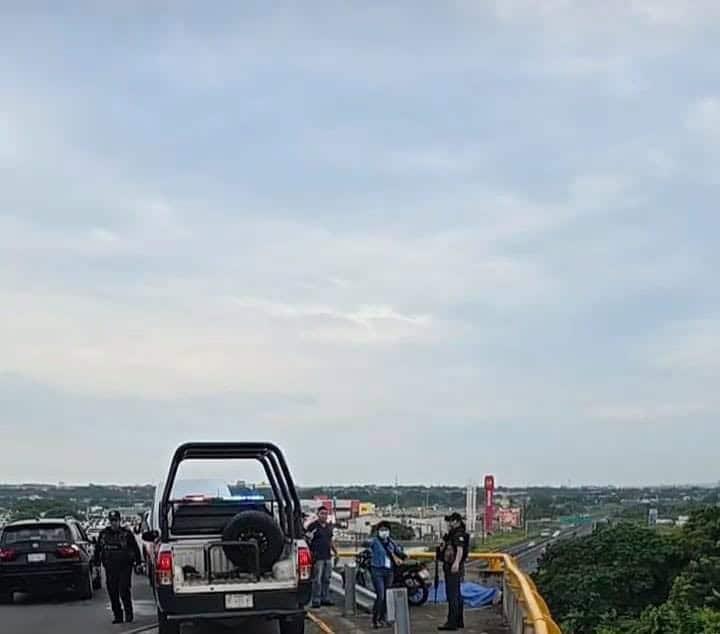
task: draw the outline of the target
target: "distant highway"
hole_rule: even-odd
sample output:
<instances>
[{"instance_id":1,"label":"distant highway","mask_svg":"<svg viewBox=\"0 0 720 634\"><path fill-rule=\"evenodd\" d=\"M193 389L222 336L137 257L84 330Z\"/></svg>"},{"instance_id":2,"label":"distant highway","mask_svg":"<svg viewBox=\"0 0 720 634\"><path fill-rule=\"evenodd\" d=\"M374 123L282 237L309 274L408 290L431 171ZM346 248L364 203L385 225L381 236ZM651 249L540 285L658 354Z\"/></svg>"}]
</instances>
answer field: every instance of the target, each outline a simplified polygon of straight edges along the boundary
<instances>
[{"instance_id":1,"label":"distant highway","mask_svg":"<svg viewBox=\"0 0 720 634\"><path fill-rule=\"evenodd\" d=\"M526 572L532 573L537 570L539 560L548 546L553 543L587 535L592 532L592 524L585 524L580 526L565 530L556 538L543 538L536 540L536 545L532 547L528 548L526 543L518 550L513 548L513 553L521 568Z\"/></svg>"}]
</instances>

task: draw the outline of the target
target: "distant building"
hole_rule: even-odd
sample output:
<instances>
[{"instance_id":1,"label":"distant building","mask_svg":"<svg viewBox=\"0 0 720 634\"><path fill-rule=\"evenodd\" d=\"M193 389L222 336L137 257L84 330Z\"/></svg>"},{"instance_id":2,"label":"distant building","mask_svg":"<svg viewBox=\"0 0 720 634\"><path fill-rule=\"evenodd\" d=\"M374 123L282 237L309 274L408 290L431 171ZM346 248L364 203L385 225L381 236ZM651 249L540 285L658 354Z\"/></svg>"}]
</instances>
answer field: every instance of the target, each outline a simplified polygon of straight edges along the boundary
<instances>
[{"instance_id":1,"label":"distant building","mask_svg":"<svg viewBox=\"0 0 720 634\"><path fill-rule=\"evenodd\" d=\"M522 521L522 510L519 508L498 508L496 511L496 517L497 523L500 529L515 528L520 528Z\"/></svg>"},{"instance_id":2,"label":"distant building","mask_svg":"<svg viewBox=\"0 0 720 634\"><path fill-rule=\"evenodd\" d=\"M375 515L367 515L352 519L347 522L347 527L346 529L348 533L364 536L368 536L372 533L373 527L382 519Z\"/></svg>"}]
</instances>

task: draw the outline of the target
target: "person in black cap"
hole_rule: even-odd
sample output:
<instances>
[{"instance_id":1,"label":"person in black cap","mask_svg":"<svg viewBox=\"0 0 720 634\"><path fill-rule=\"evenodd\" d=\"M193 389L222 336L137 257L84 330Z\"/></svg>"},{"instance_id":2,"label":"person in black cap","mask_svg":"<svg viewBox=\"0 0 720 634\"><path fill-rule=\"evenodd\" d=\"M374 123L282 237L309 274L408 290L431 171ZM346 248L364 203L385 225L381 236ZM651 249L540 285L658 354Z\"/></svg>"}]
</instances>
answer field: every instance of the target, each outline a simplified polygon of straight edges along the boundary
<instances>
[{"instance_id":1,"label":"person in black cap","mask_svg":"<svg viewBox=\"0 0 720 634\"><path fill-rule=\"evenodd\" d=\"M105 569L107 590L110 600L114 617L113 623L117 624L125 622L130 623L134 621L131 587L132 573L134 565L142 561L141 554L134 534L128 529L121 526L121 517L119 511L111 511L108 516L110 524L100 533L94 555L96 564L102 563Z\"/></svg>"},{"instance_id":2,"label":"person in black cap","mask_svg":"<svg viewBox=\"0 0 720 634\"><path fill-rule=\"evenodd\" d=\"M442 631L453 631L464 627L463 602L461 591L461 584L464 574L464 565L468 555L469 539L462 516L455 512L445 517L449 530L445 536L438 550L438 555L443 563L443 569L446 586L446 591L448 603L448 615L446 623L437 628Z\"/></svg>"}]
</instances>

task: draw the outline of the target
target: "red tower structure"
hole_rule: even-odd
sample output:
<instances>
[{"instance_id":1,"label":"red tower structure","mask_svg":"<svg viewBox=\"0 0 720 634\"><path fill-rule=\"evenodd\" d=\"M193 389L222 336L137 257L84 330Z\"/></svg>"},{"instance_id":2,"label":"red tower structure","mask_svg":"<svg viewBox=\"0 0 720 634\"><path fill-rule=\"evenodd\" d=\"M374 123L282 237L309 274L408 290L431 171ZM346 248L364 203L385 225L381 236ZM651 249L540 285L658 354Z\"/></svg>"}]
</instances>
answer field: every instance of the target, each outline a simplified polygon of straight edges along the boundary
<instances>
[{"instance_id":1,"label":"red tower structure","mask_svg":"<svg viewBox=\"0 0 720 634\"><path fill-rule=\"evenodd\" d=\"M484 479L485 500L484 521L484 526L485 534L488 535L492 533L494 529L494 521L495 511L494 500L495 480L493 475L486 475Z\"/></svg>"}]
</instances>

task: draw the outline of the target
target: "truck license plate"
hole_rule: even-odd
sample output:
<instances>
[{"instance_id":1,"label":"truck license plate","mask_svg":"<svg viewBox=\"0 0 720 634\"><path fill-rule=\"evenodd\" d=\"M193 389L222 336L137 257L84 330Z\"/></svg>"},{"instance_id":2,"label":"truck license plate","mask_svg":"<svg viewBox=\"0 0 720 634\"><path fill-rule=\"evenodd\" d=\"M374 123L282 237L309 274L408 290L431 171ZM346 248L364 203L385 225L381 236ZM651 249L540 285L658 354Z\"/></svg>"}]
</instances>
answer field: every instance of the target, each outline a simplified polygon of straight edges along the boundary
<instances>
[{"instance_id":1,"label":"truck license plate","mask_svg":"<svg viewBox=\"0 0 720 634\"><path fill-rule=\"evenodd\" d=\"M225 607L230 610L235 609L245 609L253 607L253 594L225 594Z\"/></svg>"},{"instance_id":2,"label":"truck license plate","mask_svg":"<svg viewBox=\"0 0 720 634\"><path fill-rule=\"evenodd\" d=\"M46 554L42 553L36 554L32 554L32 553L27 555L27 559L29 563L33 563L44 562L46 561Z\"/></svg>"}]
</instances>

